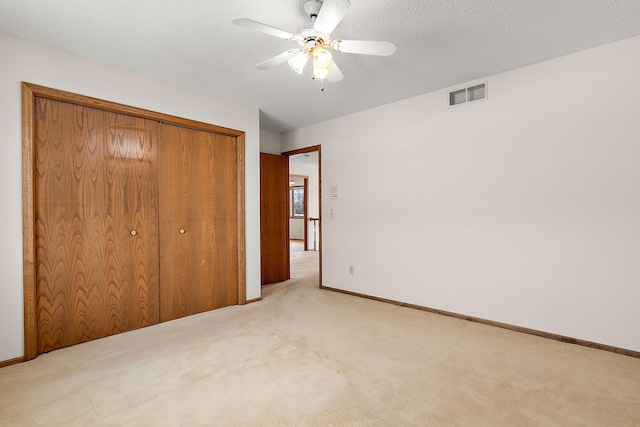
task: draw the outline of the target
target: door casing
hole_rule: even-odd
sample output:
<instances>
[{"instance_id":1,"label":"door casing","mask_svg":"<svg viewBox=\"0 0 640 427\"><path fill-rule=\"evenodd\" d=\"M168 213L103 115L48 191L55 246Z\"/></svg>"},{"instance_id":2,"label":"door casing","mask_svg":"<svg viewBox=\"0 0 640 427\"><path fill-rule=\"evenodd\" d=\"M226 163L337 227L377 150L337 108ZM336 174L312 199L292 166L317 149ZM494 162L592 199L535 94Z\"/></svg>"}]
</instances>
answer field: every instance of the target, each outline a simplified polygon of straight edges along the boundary
<instances>
[{"instance_id":1,"label":"door casing","mask_svg":"<svg viewBox=\"0 0 640 427\"><path fill-rule=\"evenodd\" d=\"M322 276L322 223L323 225L322 216L322 178L321 155L321 145L316 145L308 147L284 152L281 155L288 157L295 155L316 152L318 153L318 187L319 219L318 240L319 262L319 287L323 287ZM287 235L288 237L289 224L287 220ZM305 224L305 229L307 228L307 224ZM286 259L290 259L290 255Z\"/></svg>"}]
</instances>

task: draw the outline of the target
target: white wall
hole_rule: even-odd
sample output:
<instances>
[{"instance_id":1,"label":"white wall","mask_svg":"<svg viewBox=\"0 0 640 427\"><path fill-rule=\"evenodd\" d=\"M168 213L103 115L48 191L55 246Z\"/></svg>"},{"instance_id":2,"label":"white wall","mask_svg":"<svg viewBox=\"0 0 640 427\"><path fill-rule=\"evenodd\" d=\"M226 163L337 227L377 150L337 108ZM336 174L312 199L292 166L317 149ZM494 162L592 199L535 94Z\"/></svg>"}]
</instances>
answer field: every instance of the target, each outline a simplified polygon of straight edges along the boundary
<instances>
[{"instance_id":1,"label":"white wall","mask_svg":"<svg viewBox=\"0 0 640 427\"><path fill-rule=\"evenodd\" d=\"M323 196L331 184L340 184L340 200L323 199L323 281L326 286L397 300L640 351L640 110L640 36L487 78L489 100L448 108L446 89L283 134L283 151L322 143ZM329 219L328 209L335 209L335 219ZM349 275L349 265L355 266L355 275Z\"/></svg>"},{"instance_id":2,"label":"white wall","mask_svg":"<svg viewBox=\"0 0 640 427\"><path fill-rule=\"evenodd\" d=\"M302 240L304 239L304 226L305 220L302 218L289 218L289 239Z\"/></svg>"},{"instance_id":3,"label":"white wall","mask_svg":"<svg viewBox=\"0 0 640 427\"><path fill-rule=\"evenodd\" d=\"M260 132L260 152L265 153L280 155L282 151L281 148L281 134L279 133L261 129Z\"/></svg>"},{"instance_id":4,"label":"white wall","mask_svg":"<svg viewBox=\"0 0 640 427\"><path fill-rule=\"evenodd\" d=\"M0 247L0 361L23 356L22 210L21 133L21 81L28 82L213 124L245 131L246 143L246 224L247 246L247 299L260 297L259 182L259 109L215 98L164 82L19 39L0 33L0 141L2 152L0 159L2 202L0 208L0 223L4 227L3 243Z\"/></svg>"}]
</instances>

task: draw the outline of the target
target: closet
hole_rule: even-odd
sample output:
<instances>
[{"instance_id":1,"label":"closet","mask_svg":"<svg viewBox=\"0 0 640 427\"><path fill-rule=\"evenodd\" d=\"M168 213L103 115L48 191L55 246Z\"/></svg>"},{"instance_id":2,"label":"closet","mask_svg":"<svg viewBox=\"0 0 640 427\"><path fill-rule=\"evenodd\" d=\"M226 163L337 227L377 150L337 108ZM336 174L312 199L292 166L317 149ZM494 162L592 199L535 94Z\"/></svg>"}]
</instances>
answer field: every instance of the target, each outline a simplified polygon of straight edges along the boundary
<instances>
[{"instance_id":1,"label":"closet","mask_svg":"<svg viewBox=\"0 0 640 427\"><path fill-rule=\"evenodd\" d=\"M25 216L25 360L43 352L230 305L244 303L244 251L243 132L236 131L45 88L24 83L23 88L23 124Z\"/></svg>"}]
</instances>

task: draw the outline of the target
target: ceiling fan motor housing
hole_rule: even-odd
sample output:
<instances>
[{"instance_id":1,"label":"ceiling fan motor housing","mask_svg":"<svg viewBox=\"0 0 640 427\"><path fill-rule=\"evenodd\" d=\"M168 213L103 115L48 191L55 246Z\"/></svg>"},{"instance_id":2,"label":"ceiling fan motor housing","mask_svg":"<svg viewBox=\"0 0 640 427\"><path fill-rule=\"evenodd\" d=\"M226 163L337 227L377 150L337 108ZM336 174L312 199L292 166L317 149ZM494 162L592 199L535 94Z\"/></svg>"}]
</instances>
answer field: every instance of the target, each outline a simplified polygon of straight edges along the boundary
<instances>
[{"instance_id":1,"label":"ceiling fan motor housing","mask_svg":"<svg viewBox=\"0 0 640 427\"><path fill-rule=\"evenodd\" d=\"M323 0L302 0L304 12L310 17L310 21L302 25L297 29L298 39L298 43L305 48L308 53L316 46L322 46L329 41L327 36L319 34L314 28L314 24L318 14L323 5Z\"/></svg>"},{"instance_id":2,"label":"ceiling fan motor housing","mask_svg":"<svg viewBox=\"0 0 640 427\"><path fill-rule=\"evenodd\" d=\"M307 23L298 28L297 33L298 35L297 40L300 46L302 46L307 49L311 49L318 45L324 45L325 41L313 28L313 23Z\"/></svg>"}]
</instances>

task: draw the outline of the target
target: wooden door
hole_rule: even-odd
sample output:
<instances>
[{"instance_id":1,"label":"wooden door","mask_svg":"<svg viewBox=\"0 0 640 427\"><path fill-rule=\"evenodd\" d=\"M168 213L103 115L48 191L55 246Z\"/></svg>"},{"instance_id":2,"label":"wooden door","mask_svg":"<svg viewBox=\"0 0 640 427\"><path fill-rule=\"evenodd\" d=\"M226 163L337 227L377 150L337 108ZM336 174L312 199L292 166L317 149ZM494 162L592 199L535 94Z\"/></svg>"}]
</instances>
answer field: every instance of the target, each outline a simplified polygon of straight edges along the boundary
<instances>
[{"instance_id":1,"label":"wooden door","mask_svg":"<svg viewBox=\"0 0 640 427\"><path fill-rule=\"evenodd\" d=\"M159 293L157 185L157 122L42 98L35 98L34 189L35 256L37 345L38 353L153 324L159 321Z\"/></svg>"},{"instance_id":2,"label":"wooden door","mask_svg":"<svg viewBox=\"0 0 640 427\"><path fill-rule=\"evenodd\" d=\"M160 279L161 322L238 303L238 228L237 147L235 138L208 132L164 124L160 124L159 182L160 186Z\"/></svg>"},{"instance_id":3,"label":"wooden door","mask_svg":"<svg viewBox=\"0 0 640 427\"><path fill-rule=\"evenodd\" d=\"M261 225L261 281L262 285L286 280L290 278L288 223L289 214L288 205L288 159L283 156L261 153L260 171L261 181L260 187Z\"/></svg>"}]
</instances>

